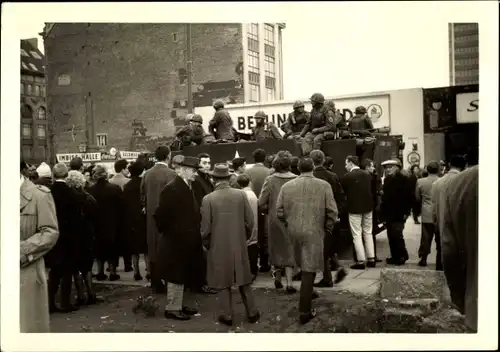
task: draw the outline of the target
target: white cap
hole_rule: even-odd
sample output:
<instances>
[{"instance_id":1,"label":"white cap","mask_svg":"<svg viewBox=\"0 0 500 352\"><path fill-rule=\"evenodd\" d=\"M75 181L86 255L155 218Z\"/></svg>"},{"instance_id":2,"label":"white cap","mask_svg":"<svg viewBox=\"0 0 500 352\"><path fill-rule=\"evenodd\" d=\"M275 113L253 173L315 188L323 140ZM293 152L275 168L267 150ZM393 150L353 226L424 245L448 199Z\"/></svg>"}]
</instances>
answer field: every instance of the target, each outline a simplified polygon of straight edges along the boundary
<instances>
[{"instance_id":1,"label":"white cap","mask_svg":"<svg viewBox=\"0 0 500 352\"><path fill-rule=\"evenodd\" d=\"M401 166L401 164L399 160L395 159L389 159L391 160L387 160L382 163L381 166L391 166L395 165L397 166Z\"/></svg>"},{"instance_id":2,"label":"white cap","mask_svg":"<svg viewBox=\"0 0 500 352\"><path fill-rule=\"evenodd\" d=\"M40 178L45 177L52 177L52 174L50 166L44 162L42 162L38 168L36 170L37 173Z\"/></svg>"}]
</instances>

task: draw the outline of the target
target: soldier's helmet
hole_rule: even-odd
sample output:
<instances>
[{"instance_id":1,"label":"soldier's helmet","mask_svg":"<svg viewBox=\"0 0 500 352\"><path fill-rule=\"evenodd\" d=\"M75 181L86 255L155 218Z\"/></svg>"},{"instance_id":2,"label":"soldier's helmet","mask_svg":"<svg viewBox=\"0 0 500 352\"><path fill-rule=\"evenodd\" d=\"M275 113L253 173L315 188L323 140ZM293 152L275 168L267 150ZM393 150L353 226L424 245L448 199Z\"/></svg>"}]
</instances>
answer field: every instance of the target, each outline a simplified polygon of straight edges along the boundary
<instances>
[{"instance_id":1,"label":"soldier's helmet","mask_svg":"<svg viewBox=\"0 0 500 352\"><path fill-rule=\"evenodd\" d=\"M355 108L355 114L359 115L363 115L367 113L367 109L363 106L359 106Z\"/></svg>"},{"instance_id":2,"label":"soldier's helmet","mask_svg":"<svg viewBox=\"0 0 500 352\"><path fill-rule=\"evenodd\" d=\"M293 107L294 110L298 108L303 107L305 106L303 102L298 100L294 102Z\"/></svg>"},{"instance_id":3,"label":"soldier's helmet","mask_svg":"<svg viewBox=\"0 0 500 352\"><path fill-rule=\"evenodd\" d=\"M190 119L190 121L199 123L203 123L203 119L201 115L197 114L193 114Z\"/></svg>"},{"instance_id":4,"label":"soldier's helmet","mask_svg":"<svg viewBox=\"0 0 500 352\"><path fill-rule=\"evenodd\" d=\"M334 99L330 99L325 101L325 106L326 106L331 109L335 110L335 104L333 100Z\"/></svg>"},{"instance_id":5,"label":"soldier's helmet","mask_svg":"<svg viewBox=\"0 0 500 352\"><path fill-rule=\"evenodd\" d=\"M224 102L221 100L216 100L213 104L213 108L216 109L224 108Z\"/></svg>"},{"instance_id":6,"label":"soldier's helmet","mask_svg":"<svg viewBox=\"0 0 500 352\"><path fill-rule=\"evenodd\" d=\"M316 103L322 104L326 101L325 100L324 96L320 93L315 93L310 97L311 102Z\"/></svg>"},{"instance_id":7,"label":"soldier's helmet","mask_svg":"<svg viewBox=\"0 0 500 352\"><path fill-rule=\"evenodd\" d=\"M260 110L256 112L254 116L255 119L265 119L266 117L266 115L264 111Z\"/></svg>"}]
</instances>

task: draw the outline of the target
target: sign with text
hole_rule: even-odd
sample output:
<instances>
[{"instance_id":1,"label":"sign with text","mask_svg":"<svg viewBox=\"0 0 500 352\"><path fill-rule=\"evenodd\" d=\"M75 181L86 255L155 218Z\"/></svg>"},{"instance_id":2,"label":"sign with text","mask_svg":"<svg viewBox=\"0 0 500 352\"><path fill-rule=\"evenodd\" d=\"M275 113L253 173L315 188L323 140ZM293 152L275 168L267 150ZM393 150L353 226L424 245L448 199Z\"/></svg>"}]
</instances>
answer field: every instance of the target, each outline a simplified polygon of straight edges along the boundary
<instances>
[{"instance_id":1,"label":"sign with text","mask_svg":"<svg viewBox=\"0 0 500 352\"><path fill-rule=\"evenodd\" d=\"M57 161L60 162L64 163L68 163L74 158L79 157L81 158L83 162L96 162L101 160L101 153L96 152L98 153L72 153L60 154L56 154Z\"/></svg>"},{"instance_id":2,"label":"sign with text","mask_svg":"<svg viewBox=\"0 0 500 352\"><path fill-rule=\"evenodd\" d=\"M255 120L253 116L257 111L262 110L267 114L267 121L273 122L279 127L286 122L289 113L293 112L293 101L291 102L273 102L261 104L252 103L248 104L229 105L225 107L233 119L234 126L237 131L241 133L251 133L251 129L255 126ZM355 107L362 106L366 108L375 128L390 126L390 113L389 94L381 94L383 95L365 96L333 99L338 110L348 119L354 116ZM208 124L214 113L214 109L210 106L206 107L195 108L195 112L203 117L203 127L208 133ZM304 101L306 111L311 111L311 103Z\"/></svg>"},{"instance_id":3,"label":"sign with text","mask_svg":"<svg viewBox=\"0 0 500 352\"><path fill-rule=\"evenodd\" d=\"M479 92L472 92L470 93L462 93L456 95L456 116L458 124L475 123L479 122Z\"/></svg>"}]
</instances>

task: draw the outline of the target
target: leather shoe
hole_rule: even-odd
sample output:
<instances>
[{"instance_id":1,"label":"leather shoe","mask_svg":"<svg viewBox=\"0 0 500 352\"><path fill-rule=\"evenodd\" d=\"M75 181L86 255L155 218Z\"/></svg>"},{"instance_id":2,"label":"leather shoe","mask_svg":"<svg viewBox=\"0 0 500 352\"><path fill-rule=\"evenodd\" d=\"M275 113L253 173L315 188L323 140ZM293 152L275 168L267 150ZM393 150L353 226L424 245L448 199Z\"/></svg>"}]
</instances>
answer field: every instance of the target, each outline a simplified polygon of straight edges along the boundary
<instances>
[{"instance_id":1,"label":"leather shoe","mask_svg":"<svg viewBox=\"0 0 500 352\"><path fill-rule=\"evenodd\" d=\"M251 316L248 317L248 322L253 324L254 323L258 322L260 318L260 314L258 311L255 315Z\"/></svg>"},{"instance_id":2,"label":"leather shoe","mask_svg":"<svg viewBox=\"0 0 500 352\"><path fill-rule=\"evenodd\" d=\"M166 311L164 312L165 318L170 319L179 320L183 321L190 320L190 316L186 314L181 311Z\"/></svg>"},{"instance_id":3,"label":"leather shoe","mask_svg":"<svg viewBox=\"0 0 500 352\"><path fill-rule=\"evenodd\" d=\"M344 279L347 275L347 274L346 270L342 267L338 269L335 279L335 284L337 284L344 280Z\"/></svg>"},{"instance_id":4,"label":"leather shoe","mask_svg":"<svg viewBox=\"0 0 500 352\"><path fill-rule=\"evenodd\" d=\"M198 313L198 310L193 308L185 307L182 308L182 313L186 314L187 315L194 315Z\"/></svg>"},{"instance_id":5,"label":"leather shoe","mask_svg":"<svg viewBox=\"0 0 500 352\"><path fill-rule=\"evenodd\" d=\"M327 281L323 279L318 282L314 284L314 287L318 287L322 288L333 287L333 282L331 281Z\"/></svg>"},{"instance_id":6,"label":"leather shoe","mask_svg":"<svg viewBox=\"0 0 500 352\"><path fill-rule=\"evenodd\" d=\"M315 317L316 317L316 313L317 314L315 309L312 309L311 312L304 314L301 313L299 319L300 324L304 325L305 324L307 323Z\"/></svg>"},{"instance_id":7,"label":"leather shoe","mask_svg":"<svg viewBox=\"0 0 500 352\"><path fill-rule=\"evenodd\" d=\"M222 315L218 317L218 321L222 324L226 325L227 326L232 326L233 322L232 319Z\"/></svg>"}]
</instances>

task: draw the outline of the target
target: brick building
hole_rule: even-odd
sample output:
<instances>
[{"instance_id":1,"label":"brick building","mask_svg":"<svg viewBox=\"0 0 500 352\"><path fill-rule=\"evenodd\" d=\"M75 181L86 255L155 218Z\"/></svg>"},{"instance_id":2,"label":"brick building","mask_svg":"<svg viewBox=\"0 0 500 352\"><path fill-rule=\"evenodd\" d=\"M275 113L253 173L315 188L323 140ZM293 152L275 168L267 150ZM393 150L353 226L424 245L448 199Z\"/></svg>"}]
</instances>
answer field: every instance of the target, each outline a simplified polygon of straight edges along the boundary
<instances>
[{"instance_id":1,"label":"brick building","mask_svg":"<svg viewBox=\"0 0 500 352\"><path fill-rule=\"evenodd\" d=\"M55 134L54 147L57 152L74 152L83 151L86 145L88 151L113 147L130 150L153 149L159 141L166 141L172 137L177 126L184 124L188 100L187 73L187 25L180 23L144 24L136 23L62 23L58 24L46 24L43 34L47 64L48 113L53 122ZM251 101L283 99L282 76L281 32L284 24L268 24L214 23L198 24L192 23L191 28L192 75L192 99L194 107L210 105L216 99L223 99L227 104Z\"/></svg>"},{"instance_id":2,"label":"brick building","mask_svg":"<svg viewBox=\"0 0 500 352\"><path fill-rule=\"evenodd\" d=\"M450 86L463 85L479 84L479 32L478 23L449 23L449 54Z\"/></svg>"},{"instance_id":3,"label":"brick building","mask_svg":"<svg viewBox=\"0 0 500 352\"><path fill-rule=\"evenodd\" d=\"M42 161L47 160L50 150L48 142L49 138L46 109L45 67L45 63L43 55L38 48L38 43L36 38L21 40L20 44L21 80L20 84L21 134L20 138L21 142L21 157L27 162L31 164L38 164Z\"/></svg>"}]
</instances>

